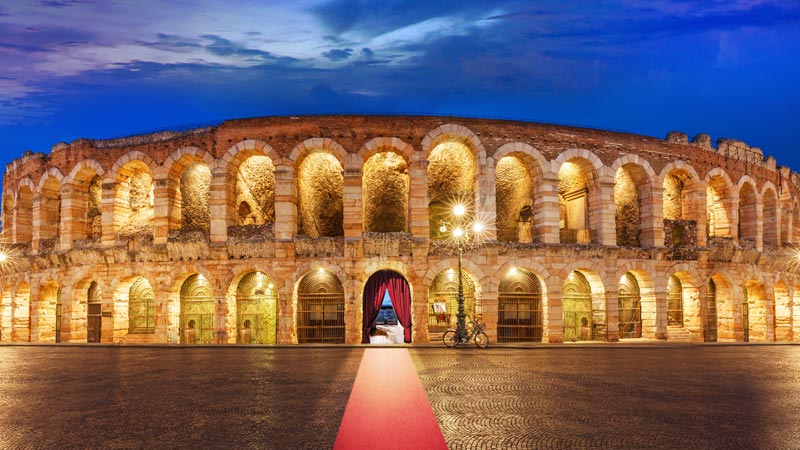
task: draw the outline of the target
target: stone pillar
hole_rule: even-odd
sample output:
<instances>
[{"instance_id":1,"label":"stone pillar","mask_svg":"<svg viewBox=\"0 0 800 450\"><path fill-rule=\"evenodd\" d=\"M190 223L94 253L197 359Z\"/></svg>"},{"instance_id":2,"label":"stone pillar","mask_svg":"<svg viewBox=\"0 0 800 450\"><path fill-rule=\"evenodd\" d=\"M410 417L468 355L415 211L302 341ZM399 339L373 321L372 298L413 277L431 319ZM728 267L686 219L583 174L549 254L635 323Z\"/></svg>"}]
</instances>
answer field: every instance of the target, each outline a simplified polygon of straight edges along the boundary
<instances>
[{"instance_id":1,"label":"stone pillar","mask_svg":"<svg viewBox=\"0 0 800 450\"><path fill-rule=\"evenodd\" d=\"M667 328L667 283L668 277L660 277L654 280L654 287L656 303L656 339L662 340L666 340L668 335ZM661 271L657 270L656 273L664 273Z\"/></svg>"},{"instance_id":2,"label":"stone pillar","mask_svg":"<svg viewBox=\"0 0 800 450\"><path fill-rule=\"evenodd\" d=\"M538 184L533 206L534 211L533 215L534 241L547 244L556 244L560 243L560 220L558 190L558 173L551 170L544 173L541 180L537 180Z\"/></svg>"},{"instance_id":3,"label":"stone pillar","mask_svg":"<svg viewBox=\"0 0 800 450\"><path fill-rule=\"evenodd\" d=\"M428 160L413 160L409 167L409 202L410 230L413 237L427 239L430 237L428 203L429 203L427 188L427 172Z\"/></svg>"},{"instance_id":4,"label":"stone pillar","mask_svg":"<svg viewBox=\"0 0 800 450\"><path fill-rule=\"evenodd\" d=\"M219 167L214 167L211 171L210 195L209 199L210 221L210 241L217 243L225 243L227 240L227 227L228 223L227 204L227 195L229 191L227 187L227 171ZM230 182L235 183L235 179Z\"/></svg>"},{"instance_id":5,"label":"stone pillar","mask_svg":"<svg viewBox=\"0 0 800 450\"><path fill-rule=\"evenodd\" d=\"M608 246L616 246L616 230L615 215L614 192L614 182L612 177L605 175L601 175L596 182L596 188L589 199L590 230L595 230L597 237L596 243Z\"/></svg>"},{"instance_id":6,"label":"stone pillar","mask_svg":"<svg viewBox=\"0 0 800 450\"><path fill-rule=\"evenodd\" d=\"M619 306L618 291L613 288L606 287L605 297L606 305L606 314L607 336L608 342L618 342L620 338L619 327L620 321Z\"/></svg>"},{"instance_id":7,"label":"stone pillar","mask_svg":"<svg viewBox=\"0 0 800 450\"><path fill-rule=\"evenodd\" d=\"M154 173L153 183L154 195L153 240L154 244L165 244L168 239L170 226L169 221L169 216L170 198L168 186L168 174L164 168L158 167Z\"/></svg>"},{"instance_id":8,"label":"stone pillar","mask_svg":"<svg viewBox=\"0 0 800 450\"><path fill-rule=\"evenodd\" d=\"M764 222L763 199L760 195L756 194L757 198L758 198L757 203L755 206L756 214L756 248L759 252L763 251Z\"/></svg>"},{"instance_id":9,"label":"stone pillar","mask_svg":"<svg viewBox=\"0 0 800 450\"><path fill-rule=\"evenodd\" d=\"M102 212L101 219L101 246L108 247L115 245L115 220L116 190L117 184L111 179L106 178L103 182L102 187L102 193L101 208Z\"/></svg>"},{"instance_id":10,"label":"stone pillar","mask_svg":"<svg viewBox=\"0 0 800 450\"><path fill-rule=\"evenodd\" d=\"M691 196L689 204L695 206L696 210L689 212L688 218L696 220L696 247L705 247L707 244L707 215L707 202L706 185L702 183L693 191L687 194Z\"/></svg>"},{"instance_id":11,"label":"stone pillar","mask_svg":"<svg viewBox=\"0 0 800 450\"><path fill-rule=\"evenodd\" d=\"M12 304L13 298L10 290L4 289L0 298L0 341L5 342L11 342L13 334L12 309Z\"/></svg>"},{"instance_id":12,"label":"stone pillar","mask_svg":"<svg viewBox=\"0 0 800 450\"><path fill-rule=\"evenodd\" d=\"M562 296L563 280L559 281L556 277L552 277L546 285L551 287L547 294L547 307L545 313L547 318L545 322L547 327L544 333L547 337L547 342L552 343L563 343L564 339L564 320Z\"/></svg>"},{"instance_id":13,"label":"stone pillar","mask_svg":"<svg viewBox=\"0 0 800 450\"><path fill-rule=\"evenodd\" d=\"M41 202L41 193L34 193L32 200L32 231L31 252L34 254L38 253L41 236L41 227L42 219L41 215L42 211Z\"/></svg>"},{"instance_id":14,"label":"stone pillar","mask_svg":"<svg viewBox=\"0 0 800 450\"><path fill-rule=\"evenodd\" d=\"M60 206L61 208L58 238L58 250L65 251L72 248L74 240L86 238L86 217L81 217L82 209L85 210L86 205L82 208L78 205L79 199L75 198L74 191L70 185L64 184L61 188L61 199Z\"/></svg>"},{"instance_id":15,"label":"stone pillar","mask_svg":"<svg viewBox=\"0 0 800 450\"><path fill-rule=\"evenodd\" d=\"M298 213L297 208L297 188L294 169L290 164L278 164L275 168L275 218L274 233L276 241L291 241L294 236L297 232Z\"/></svg>"},{"instance_id":16,"label":"stone pillar","mask_svg":"<svg viewBox=\"0 0 800 450\"><path fill-rule=\"evenodd\" d=\"M226 296L225 296L224 288L222 292L216 292L214 296L214 315L213 319L214 335L213 342L217 344L237 343L236 336L236 322L234 319L232 333L229 333L229 310Z\"/></svg>"},{"instance_id":17,"label":"stone pillar","mask_svg":"<svg viewBox=\"0 0 800 450\"><path fill-rule=\"evenodd\" d=\"M641 229L640 240L641 247L664 247L663 202L663 186L651 186L649 193L649 198L640 198Z\"/></svg>"},{"instance_id":18,"label":"stone pillar","mask_svg":"<svg viewBox=\"0 0 800 450\"><path fill-rule=\"evenodd\" d=\"M476 219L484 222L485 229L481 234L483 240L497 240L496 231L496 179L495 162L491 157L479 162L478 170L484 168L483 172L479 172L479 179L477 185L476 195L478 204L476 206Z\"/></svg>"},{"instance_id":19,"label":"stone pillar","mask_svg":"<svg viewBox=\"0 0 800 450\"><path fill-rule=\"evenodd\" d=\"M343 221L344 237L347 239L361 238L363 229L362 183L362 170L361 165L350 162L344 167L343 188Z\"/></svg>"}]
</instances>

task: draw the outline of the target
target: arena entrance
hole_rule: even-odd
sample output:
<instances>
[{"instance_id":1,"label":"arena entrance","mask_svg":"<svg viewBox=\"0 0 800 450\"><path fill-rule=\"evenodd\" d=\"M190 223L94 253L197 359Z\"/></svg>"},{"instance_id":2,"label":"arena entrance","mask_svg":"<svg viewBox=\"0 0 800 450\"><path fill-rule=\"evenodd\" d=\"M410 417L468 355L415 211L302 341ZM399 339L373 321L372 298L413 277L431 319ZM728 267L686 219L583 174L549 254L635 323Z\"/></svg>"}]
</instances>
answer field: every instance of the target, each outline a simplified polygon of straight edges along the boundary
<instances>
[{"instance_id":1,"label":"arena entrance","mask_svg":"<svg viewBox=\"0 0 800 450\"><path fill-rule=\"evenodd\" d=\"M497 337L498 342L541 342L543 334L543 321L542 292L541 284L537 276L528 271L520 269L513 269L502 280L498 289L498 314Z\"/></svg>"},{"instance_id":2,"label":"arena entrance","mask_svg":"<svg viewBox=\"0 0 800 450\"><path fill-rule=\"evenodd\" d=\"M338 277L330 271L320 269L305 275L298 284L297 293L297 327L298 343L345 343L344 298L344 292L342 284Z\"/></svg>"},{"instance_id":3,"label":"arena entrance","mask_svg":"<svg viewBox=\"0 0 800 450\"><path fill-rule=\"evenodd\" d=\"M96 281L92 281L87 294L87 343L97 343L101 342L102 314L101 307L102 295Z\"/></svg>"},{"instance_id":4,"label":"arena entrance","mask_svg":"<svg viewBox=\"0 0 800 450\"><path fill-rule=\"evenodd\" d=\"M128 334L155 334L155 315L154 290L148 281L144 277L139 277L131 286L129 293L129 304L128 313L129 325Z\"/></svg>"},{"instance_id":5,"label":"arena entrance","mask_svg":"<svg viewBox=\"0 0 800 450\"><path fill-rule=\"evenodd\" d=\"M458 275L455 269L449 268L439 273L434 279L428 293L428 325L429 341L434 342L440 342L444 332L451 328L455 328L457 324L458 299ZM476 318L481 318L482 307L475 295L476 288L472 277L465 270L463 274L462 285L464 301L464 310L467 322Z\"/></svg>"},{"instance_id":6,"label":"arena entrance","mask_svg":"<svg viewBox=\"0 0 800 450\"><path fill-rule=\"evenodd\" d=\"M568 277L562 290L562 297L564 316L564 341L586 341L593 340L593 329L591 287L584 275L574 270Z\"/></svg>"},{"instance_id":7,"label":"arena entrance","mask_svg":"<svg viewBox=\"0 0 800 450\"><path fill-rule=\"evenodd\" d=\"M717 342L718 338L718 323L717 300L717 287L714 280L710 278L709 282L707 296L707 318L705 340L707 342Z\"/></svg>"},{"instance_id":8,"label":"arena entrance","mask_svg":"<svg viewBox=\"0 0 800 450\"><path fill-rule=\"evenodd\" d=\"M362 344L379 343L394 344L411 342L411 297L409 284L401 274L390 270L381 270L371 275L365 285L363 293L363 311Z\"/></svg>"},{"instance_id":9,"label":"arena entrance","mask_svg":"<svg viewBox=\"0 0 800 450\"><path fill-rule=\"evenodd\" d=\"M244 276L238 284L236 296L237 326L237 343L250 344L275 344L277 333L277 295L273 284L267 275L261 272L251 272Z\"/></svg>"},{"instance_id":10,"label":"arena entrance","mask_svg":"<svg viewBox=\"0 0 800 450\"><path fill-rule=\"evenodd\" d=\"M206 278L199 274L194 274L187 278L181 289L180 296L180 342L186 344L206 344L212 342L214 333L213 325L214 303L213 291L210 284Z\"/></svg>"},{"instance_id":11,"label":"arena entrance","mask_svg":"<svg viewBox=\"0 0 800 450\"><path fill-rule=\"evenodd\" d=\"M632 273L628 272L622 278L619 287L618 295L619 317L619 330L620 338L642 338L642 323L641 298L639 285L636 279Z\"/></svg>"}]
</instances>

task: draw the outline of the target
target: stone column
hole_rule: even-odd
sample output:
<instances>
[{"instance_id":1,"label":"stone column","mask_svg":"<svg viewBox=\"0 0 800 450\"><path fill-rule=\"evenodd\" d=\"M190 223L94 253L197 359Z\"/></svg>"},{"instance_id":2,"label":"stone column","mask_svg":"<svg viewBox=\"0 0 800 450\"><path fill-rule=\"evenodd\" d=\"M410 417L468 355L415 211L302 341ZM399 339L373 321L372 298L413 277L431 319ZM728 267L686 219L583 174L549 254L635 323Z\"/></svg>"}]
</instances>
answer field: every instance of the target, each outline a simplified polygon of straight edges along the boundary
<instances>
[{"instance_id":1,"label":"stone column","mask_svg":"<svg viewBox=\"0 0 800 450\"><path fill-rule=\"evenodd\" d=\"M117 184L111 179L108 178L103 181L102 187L101 212L101 246L108 247L115 245L115 219L116 191Z\"/></svg>"},{"instance_id":2,"label":"stone column","mask_svg":"<svg viewBox=\"0 0 800 450\"><path fill-rule=\"evenodd\" d=\"M756 194L757 198L758 198L757 203L755 206L756 212L756 248L759 252L763 251L764 222L763 199L760 195Z\"/></svg>"},{"instance_id":3,"label":"stone column","mask_svg":"<svg viewBox=\"0 0 800 450\"><path fill-rule=\"evenodd\" d=\"M616 246L616 230L615 215L614 192L614 183L613 178L607 175L600 175L597 180L594 195L589 197L589 202L590 230L596 230L597 239L596 243L608 246Z\"/></svg>"},{"instance_id":4,"label":"stone column","mask_svg":"<svg viewBox=\"0 0 800 450\"><path fill-rule=\"evenodd\" d=\"M662 340L666 340L668 335L667 330L667 283L668 277L660 277L654 280L654 291L656 302L656 339ZM657 270L657 273L663 273L663 271Z\"/></svg>"},{"instance_id":5,"label":"stone column","mask_svg":"<svg viewBox=\"0 0 800 450\"><path fill-rule=\"evenodd\" d=\"M547 317L546 323L547 329L543 332L547 337L547 342L552 343L563 343L564 339L564 320L562 296L562 286L563 280L559 280L555 277L551 277L546 286L550 286L547 295L547 307L545 313Z\"/></svg>"},{"instance_id":6,"label":"stone column","mask_svg":"<svg viewBox=\"0 0 800 450\"><path fill-rule=\"evenodd\" d=\"M73 189L69 185L65 184L61 186L61 199L60 206L61 208L58 238L58 250L65 251L72 248L74 240L86 238L86 217L81 217L81 209L77 199L75 198Z\"/></svg>"},{"instance_id":7,"label":"stone column","mask_svg":"<svg viewBox=\"0 0 800 450\"><path fill-rule=\"evenodd\" d=\"M430 237L428 203L429 203L427 188L427 172L428 160L413 160L409 167L409 202L410 232L414 238L422 238L427 239Z\"/></svg>"},{"instance_id":8,"label":"stone column","mask_svg":"<svg viewBox=\"0 0 800 450\"><path fill-rule=\"evenodd\" d=\"M476 219L484 222L485 230L481 233L483 240L496 240L496 177L495 164L493 158L487 158L479 162L479 177L476 194L478 204L476 206ZM481 167L484 171L480 171Z\"/></svg>"},{"instance_id":9,"label":"stone column","mask_svg":"<svg viewBox=\"0 0 800 450\"><path fill-rule=\"evenodd\" d=\"M227 172L222 168L214 166L211 170L211 177L209 202L210 218L210 241L214 243L225 243L227 240L227 227L228 223L227 204L227 197L229 190L227 187ZM235 182L235 179L230 182Z\"/></svg>"},{"instance_id":10,"label":"stone column","mask_svg":"<svg viewBox=\"0 0 800 450\"><path fill-rule=\"evenodd\" d=\"M538 185L533 207L534 211L533 215L534 241L547 244L556 244L560 243L560 220L558 190L558 173L551 170L544 173L541 179L537 181Z\"/></svg>"},{"instance_id":11,"label":"stone column","mask_svg":"<svg viewBox=\"0 0 800 450\"><path fill-rule=\"evenodd\" d=\"M618 291L614 288L606 287L605 297L606 305L606 314L607 336L608 342L618 342L620 338L619 327L620 321L619 306Z\"/></svg>"},{"instance_id":12,"label":"stone column","mask_svg":"<svg viewBox=\"0 0 800 450\"><path fill-rule=\"evenodd\" d=\"M651 186L649 198L640 198L641 212L641 225L640 244L644 247L664 247L664 233L663 194L664 190L662 186Z\"/></svg>"},{"instance_id":13,"label":"stone column","mask_svg":"<svg viewBox=\"0 0 800 450\"><path fill-rule=\"evenodd\" d=\"M34 254L38 253L41 236L41 227L42 219L41 214L42 210L41 203L41 194L35 193L32 199L32 231L31 252Z\"/></svg>"},{"instance_id":14,"label":"stone column","mask_svg":"<svg viewBox=\"0 0 800 450\"><path fill-rule=\"evenodd\" d=\"M361 165L350 162L344 167L343 192L343 226L345 239L361 239L363 228L362 183L362 172Z\"/></svg>"},{"instance_id":15,"label":"stone column","mask_svg":"<svg viewBox=\"0 0 800 450\"><path fill-rule=\"evenodd\" d=\"M168 174L163 167L158 167L154 173L153 183L154 195L153 240L154 244L165 244L168 239L170 226L169 223L169 214L170 198L168 186Z\"/></svg>"},{"instance_id":16,"label":"stone column","mask_svg":"<svg viewBox=\"0 0 800 450\"><path fill-rule=\"evenodd\" d=\"M290 164L285 163L276 165L275 170L275 218L274 233L276 241L291 241L294 236L297 232L297 222L298 218L297 203L297 189L294 170Z\"/></svg>"}]
</instances>

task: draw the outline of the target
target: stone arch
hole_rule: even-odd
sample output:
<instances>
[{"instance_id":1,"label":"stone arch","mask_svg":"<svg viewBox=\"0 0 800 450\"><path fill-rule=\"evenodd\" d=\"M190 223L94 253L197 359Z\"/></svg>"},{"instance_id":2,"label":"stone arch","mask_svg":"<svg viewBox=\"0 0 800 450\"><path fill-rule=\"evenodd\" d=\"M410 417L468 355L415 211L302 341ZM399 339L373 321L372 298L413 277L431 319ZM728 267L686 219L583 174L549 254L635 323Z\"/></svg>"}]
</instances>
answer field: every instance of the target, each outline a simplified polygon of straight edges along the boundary
<instances>
[{"instance_id":1,"label":"stone arch","mask_svg":"<svg viewBox=\"0 0 800 450\"><path fill-rule=\"evenodd\" d=\"M37 195L34 196L34 222L36 222L38 216L38 235L40 240L55 240L59 235L61 230L62 204L62 199L61 192L64 178L60 171L55 167L51 167L42 175L38 184Z\"/></svg>"},{"instance_id":2,"label":"stone arch","mask_svg":"<svg viewBox=\"0 0 800 450\"><path fill-rule=\"evenodd\" d=\"M793 341L793 308L792 301L787 284L784 280L778 280L775 284L773 290L774 314L774 340L777 341L789 342Z\"/></svg>"},{"instance_id":3,"label":"stone arch","mask_svg":"<svg viewBox=\"0 0 800 450\"><path fill-rule=\"evenodd\" d=\"M733 205L737 204L738 200L738 191L734 191L734 187L727 173L720 168L714 168L707 173L705 183L707 187L707 197L706 201L707 211L706 225L707 229L707 236L710 238L733 238L735 218Z\"/></svg>"},{"instance_id":4,"label":"stone arch","mask_svg":"<svg viewBox=\"0 0 800 450\"><path fill-rule=\"evenodd\" d=\"M343 167L338 157L320 148L315 151L308 153L297 163L296 173L298 212L298 234L314 237L339 237L344 235L344 184Z\"/></svg>"},{"instance_id":5,"label":"stone arch","mask_svg":"<svg viewBox=\"0 0 800 450\"><path fill-rule=\"evenodd\" d=\"M39 287L36 299L32 304L31 313L31 325L32 340L39 342L61 342L61 336L63 313L62 309L63 305L61 297L61 287L58 281L52 279L48 279Z\"/></svg>"},{"instance_id":6,"label":"stone arch","mask_svg":"<svg viewBox=\"0 0 800 450\"><path fill-rule=\"evenodd\" d=\"M219 161L221 170L225 171L227 179L226 186L226 212L228 226L241 225L261 225L274 223L275 213L275 165L283 161L280 156L268 143L258 140L249 139L233 145ZM241 215L243 205L247 206L248 211Z\"/></svg>"},{"instance_id":7,"label":"stone arch","mask_svg":"<svg viewBox=\"0 0 800 450\"><path fill-rule=\"evenodd\" d=\"M738 185L738 210L737 233L740 245L749 245L755 247L757 242L758 232L758 209L759 199L755 181L750 177L745 175L740 178Z\"/></svg>"},{"instance_id":8,"label":"stone arch","mask_svg":"<svg viewBox=\"0 0 800 450\"><path fill-rule=\"evenodd\" d=\"M652 246L654 242L655 229L654 218L656 214L656 203L653 194L653 181L656 177L655 173L649 163L637 155L630 155L626 154L616 160L611 166L610 170L614 175L614 202L615 206L616 242L618 246L629 246L638 247L644 245Z\"/></svg>"},{"instance_id":9,"label":"stone arch","mask_svg":"<svg viewBox=\"0 0 800 450\"><path fill-rule=\"evenodd\" d=\"M386 139L385 144L394 143L402 148L375 146L368 151L363 150L359 154L367 157L362 166L362 218L365 232L407 232L409 228L409 198L410 190L409 159L412 155L401 153L405 150L409 153L410 146L397 139Z\"/></svg>"},{"instance_id":10,"label":"stone arch","mask_svg":"<svg viewBox=\"0 0 800 450\"><path fill-rule=\"evenodd\" d=\"M779 206L778 199L774 185L769 181L764 184L761 193L763 214L761 223L763 228L762 237L763 248L777 248L779 243L780 224L779 221Z\"/></svg>"},{"instance_id":11,"label":"stone arch","mask_svg":"<svg viewBox=\"0 0 800 450\"><path fill-rule=\"evenodd\" d=\"M14 217L16 208L15 203L15 197L11 191L5 191L2 198L2 232L5 234L7 242L15 242L15 230Z\"/></svg>"},{"instance_id":12,"label":"stone arch","mask_svg":"<svg viewBox=\"0 0 800 450\"><path fill-rule=\"evenodd\" d=\"M145 153L140 151L134 150L125 153L116 160L111 169L106 173L110 176L116 179L107 181L117 181L121 175L120 173L127 164L133 161L138 161L145 165L150 173L155 173L159 166L152 157Z\"/></svg>"},{"instance_id":13,"label":"stone arch","mask_svg":"<svg viewBox=\"0 0 800 450\"><path fill-rule=\"evenodd\" d=\"M562 286L562 301L564 341L606 340L608 336L606 314L605 288L599 275L593 270L582 268L582 264L571 264L575 269L565 268L564 273L566 273Z\"/></svg>"},{"instance_id":14,"label":"stone arch","mask_svg":"<svg viewBox=\"0 0 800 450\"><path fill-rule=\"evenodd\" d=\"M764 282L756 278L750 278L744 283L745 301L743 304L744 309L743 316L743 320L746 326L743 325L745 336L745 341L750 342L764 342L774 340L773 313L770 308L771 304Z\"/></svg>"},{"instance_id":15,"label":"stone arch","mask_svg":"<svg viewBox=\"0 0 800 450\"><path fill-rule=\"evenodd\" d=\"M72 240L99 239L102 233L102 181L105 173L103 168L96 160L88 159L80 162L76 165L65 180L65 185L69 190L71 206L66 212L65 223Z\"/></svg>"},{"instance_id":16,"label":"stone arch","mask_svg":"<svg viewBox=\"0 0 800 450\"><path fill-rule=\"evenodd\" d=\"M102 322L102 329L112 329L111 341L119 342L125 339L129 335L145 335L154 336L156 331L156 321L163 320L163 316L158 316L156 311L166 311L166 308L157 308L154 288L148 279L140 274L127 276L117 283L113 291L111 304L102 303L102 312L110 312L112 316L108 322L104 316Z\"/></svg>"},{"instance_id":17,"label":"stone arch","mask_svg":"<svg viewBox=\"0 0 800 450\"><path fill-rule=\"evenodd\" d=\"M154 217L154 176L151 168L153 163L149 156L143 155L138 152L132 152L121 157L115 165L116 170L109 173L115 178L107 182L113 182L115 186L113 213L114 232L121 236L128 236L140 234L152 234Z\"/></svg>"},{"instance_id":18,"label":"stone arch","mask_svg":"<svg viewBox=\"0 0 800 450\"><path fill-rule=\"evenodd\" d=\"M701 321L701 303L699 286L696 278L693 274L697 269L686 263L674 264L667 272L668 276L667 283L667 323L668 339L675 340L702 340L703 325Z\"/></svg>"},{"instance_id":19,"label":"stone arch","mask_svg":"<svg viewBox=\"0 0 800 450\"><path fill-rule=\"evenodd\" d=\"M93 277L91 273L80 277L76 283L74 283L71 294L71 308L69 321L72 325L71 340L92 343L97 343L102 342L102 288L100 282Z\"/></svg>"},{"instance_id":20,"label":"stone arch","mask_svg":"<svg viewBox=\"0 0 800 450\"><path fill-rule=\"evenodd\" d=\"M357 154L359 161L363 164L371 157L379 153L386 152L392 152L397 154L402 157L407 165L411 165L414 160L414 150L413 146L396 137L378 137L372 139L363 145Z\"/></svg>"},{"instance_id":21,"label":"stone arch","mask_svg":"<svg viewBox=\"0 0 800 450\"><path fill-rule=\"evenodd\" d=\"M540 241L539 237L534 237L533 233L541 224L543 216L538 206L542 197L545 170L549 173L550 165L536 149L528 144L516 142L503 145L493 155L495 179L496 220L497 236L499 240L525 242Z\"/></svg>"},{"instance_id":22,"label":"stone arch","mask_svg":"<svg viewBox=\"0 0 800 450\"><path fill-rule=\"evenodd\" d=\"M709 276L709 280L714 282L717 318L717 340L721 342L731 342L743 340L742 327L742 321L741 300L737 297L732 284L723 273L717 272Z\"/></svg>"},{"instance_id":23,"label":"stone arch","mask_svg":"<svg viewBox=\"0 0 800 450\"><path fill-rule=\"evenodd\" d=\"M427 155L428 165L426 170L429 225L431 238L446 238L449 234L438 231L442 222L453 221L451 208L458 203L466 208L465 220L469 221L475 217L481 206L478 201L480 193L479 172L481 168L474 143L463 135L444 133L431 140L431 146L428 150L423 142L423 152Z\"/></svg>"},{"instance_id":24,"label":"stone arch","mask_svg":"<svg viewBox=\"0 0 800 450\"><path fill-rule=\"evenodd\" d=\"M617 281L617 294L619 298L621 280L627 275L634 278L638 290L639 304L639 312L640 332L638 337L653 339L658 338L658 312L655 283L648 271L644 268L632 262L626 262L619 267L615 274ZM622 315L621 306L619 306L620 316ZM622 325L622 317L620 317L620 325Z\"/></svg>"},{"instance_id":25,"label":"stone arch","mask_svg":"<svg viewBox=\"0 0 800 450\"><path fill-rule=\"evenodd\" d=\"M180 343L187 344L208 344L214 342L215 295L215 289L213 280L198 271L188 274L180 285L179 297L180 313L179 311L178 334Z\"/></svg>"},{"instance_id":26,"label":"stone arch","mask_svg":"<svg viewBox=\"0 0 800 450\"><path fill-rule=\"evenodd\" d=\"M12 342L31 342L31 288L27 276L24 281L19 281L13 291L12 310Z\"/></svg>"},{"instance_id":27,"label":"stone arch","mask_svg":"<svg viewBox=\"0 0 800 450\"><path fill-rule=\"evenodd\" d=\"M348 153L342 146L335 141L329 138L311 138L305 140L293 148L287 159L292 162L296 172L305 158L312 154L320 152L331 154L338 160L339 164L343 167L348 163Z\"/></svg>"},{"instance_id":28,"label":"stone arch","mask_svg":"<svg viewBox=\"0 0 800 450\"><path fill-rule=\"evenodd\" d=\"M12 341L13 333L13 295L11 285L5 283L1 284L0 299L0 342L8 342Z\"/></svg>"},{"instance_id":29,"label":"stone arch","mask_svg":"<svg viewBox=\"0 0 800 450\"><path fill-rule=\"evenodd\" d=\"M497 289L498 303L497 338L498 342L542 342L544 335L546 306L545 302L547 289L541 276L527 269L514 267L507 271L500 281Z\"/></svg>"},{"instance_id":30,"label":"stone arch","mask_svg":"<svg viewBox=\"0 0 800 450\"><path fill-rule=\"evenodd\" d=\"M560 154L555 160L555 164L558 169L558 188L560 243L597 243L600 239L599 233L605 206L599 180L605 169L597 156L587 150L577 149L570 149Z\"/></svg>"},{"instance_id":31,"label":"stone arch","mask_svg":"<svg viewBox=\"0 0 800 450\"><path fill-rule=\"evenodd\" d=\"M27 244L31 243L33 226L33 194L36 190L30 178L26 177L20 181L16 195L16 203L14 213L14 242L17 243Z\"/></svg>"},{"instance_id":32,"label":"stone arch","mask_svg":"<svg viewBox=\"0 0 800 450\"><path fill-rule=\"evenodd\" d=\"M476 134L468 128L464 126L450 123L442 125L432 130L422 139L421 146L424 159L430 159L430 155L437 145L446 141L452 141L459 142L472 150L476 158L480 161L486 159L486 152L482 143Z\"/></svg>"},{"instance_id":33,"label":"stone arch","mask_svg":"<svg viewBox=\"0 0 800 450\"><path fill-rule=\"evenodd\" d=\"M227 291L226 298L228 305L227 328L233 332L234 342L242 344L276 344L278 332L278 287L270 276L261 270L253 268L237 272L229 284Z\"/></svg>"},{"instance_id":34,"label":"stone arch","mask_svg":"<svg viewBox=\"0 0 800 450\"><path fill-rule=\"evenodd\" d=\"M210 228L210 192L211 174L210 167L214 162L213 157L207 152L195 147L182 147L171 154L164 164L167 174L168 218L169 230L196 231L208 232Z\"/></svg>"}]
</instances>

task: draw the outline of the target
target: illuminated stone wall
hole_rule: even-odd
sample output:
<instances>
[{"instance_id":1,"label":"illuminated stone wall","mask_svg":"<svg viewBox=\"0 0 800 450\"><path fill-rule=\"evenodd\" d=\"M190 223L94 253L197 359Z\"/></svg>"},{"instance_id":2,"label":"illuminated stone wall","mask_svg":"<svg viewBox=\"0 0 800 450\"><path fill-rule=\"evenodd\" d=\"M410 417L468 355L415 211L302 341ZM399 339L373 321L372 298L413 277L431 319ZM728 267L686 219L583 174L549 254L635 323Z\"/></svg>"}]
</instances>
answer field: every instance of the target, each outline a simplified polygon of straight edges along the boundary
<instances>
[{"instance_id":1,"label":"illuminated stone wall","mask_svg":"<svg viewBox=\"0 0 800 450\"><path fill-rule=\"evenodd\" d=\"M800 237L800 176L740 141L719 140L714 148L709 137L670 133L666 140L604 131L509 121L429 117L324 116L259 118L228 121L216 127L103 141L84 139L54 146L50 154L26 153L6 167L1 198L4 236L11 259L0 271L0 341L52 342L58 337L65 342L85 342L95 326L102 342L187 342L193 332L205 341L234 344L257 336L266 343L297 343L302 320L343 319L341 342L360 343L365 283L377 270L395 270L407 280L412 294L413 342L427 342L441 333L431 295L448 295L434 288L436 278L457 268L456 248L438 228L459 225L450 208L459 200L468 207L467 221L480 220L488 226L479 243L468 241L462 261L472 295L470 309L485 321L492 342L498 338L499 317L515 317L500 300L499 286L508 286L520 270L536 278L535 311L540 320L527 337L546 342L562 342L565 338L619 341L622 321L644 340L701 341L715 335L722 341L800 341L800 277L793 250ZM319 279L338 280L343 291L325 312L314 310L308 296L332 294L325 283L297 290L309 273L325 273ZM619 291L629 294L635 280L641 309L625 307L625 314L638 314L634 320L620 317ZM587 324L569 331L565 297L573 308L586 307ZM682 310L682 323L668 322L668 296ZM190 278L204 289L180 293ZM585 280L586 292L571 292L577 278ZM667 288L673 277L682 286L676 295Z\"/></svg>"}]
</instances>

